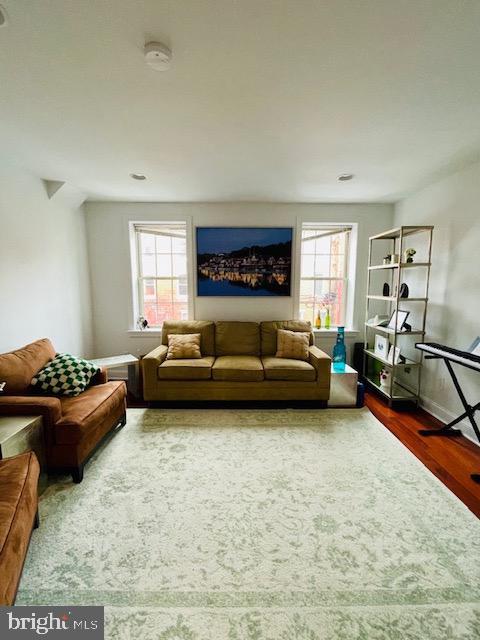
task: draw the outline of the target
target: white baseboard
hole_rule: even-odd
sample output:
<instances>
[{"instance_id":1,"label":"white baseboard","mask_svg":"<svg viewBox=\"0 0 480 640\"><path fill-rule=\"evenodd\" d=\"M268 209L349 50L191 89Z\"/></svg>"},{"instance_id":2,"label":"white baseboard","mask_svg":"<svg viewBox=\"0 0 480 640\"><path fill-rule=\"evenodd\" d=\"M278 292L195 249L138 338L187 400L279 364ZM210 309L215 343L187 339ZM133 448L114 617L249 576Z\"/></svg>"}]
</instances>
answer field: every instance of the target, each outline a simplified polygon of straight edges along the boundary
<instances>
[{"instance_id":1,"label":"white baseboard","mask_svg":"<svg viewBox=\"0 0 480 640\"><path fill-rule=\"evenodd\" d=\"M444 423L448 423L455 419L457 416L445 409L429 398L423 397L420 402L420 406L426 411ZM463 435L473 442L478 446L480 446L480 444L471 425L467 418L457 425L459 429L461 429Z\"/></svg>"}]
</instances>

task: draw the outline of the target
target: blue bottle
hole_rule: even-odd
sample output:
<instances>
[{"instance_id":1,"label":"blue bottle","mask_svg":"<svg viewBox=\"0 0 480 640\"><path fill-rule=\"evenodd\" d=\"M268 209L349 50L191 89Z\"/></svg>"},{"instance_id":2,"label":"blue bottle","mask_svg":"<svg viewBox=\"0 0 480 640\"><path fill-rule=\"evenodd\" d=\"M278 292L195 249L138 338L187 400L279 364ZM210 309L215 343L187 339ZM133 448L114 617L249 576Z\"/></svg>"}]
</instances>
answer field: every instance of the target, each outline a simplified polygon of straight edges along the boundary
<instances>
[{"instance_id":1,"label":"blue bottle","mask_svg":"<svg viewBox=\"0 0 480 640\"><path fill-rule=\"evenodd\" d=\"M346 348L344 342L344 326L338 328L338 330L336 343L333 349L333 367L334 371L339 372L344 372L346 363Z\"/></svg>"}]
</instances>

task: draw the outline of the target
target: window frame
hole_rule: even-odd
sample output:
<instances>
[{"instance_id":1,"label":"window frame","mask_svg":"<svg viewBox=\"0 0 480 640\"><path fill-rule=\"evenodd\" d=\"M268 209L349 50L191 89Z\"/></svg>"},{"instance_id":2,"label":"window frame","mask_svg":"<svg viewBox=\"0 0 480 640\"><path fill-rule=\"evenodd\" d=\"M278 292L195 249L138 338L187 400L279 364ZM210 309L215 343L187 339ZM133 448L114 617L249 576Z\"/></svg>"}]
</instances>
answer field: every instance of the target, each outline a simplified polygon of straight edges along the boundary
<instances>
[{"instance_id":1,"label":"window frame","mask_svg":"<svg viewBox=\"0 0 480 640\"><path fill-rule=\"evenodd\" d=\"M335 222L319 221L318 222L314 219L309 219L297 218L296 268L297 276L295 282L296 286L295 299L295 317L299 317L300 313L300 302L301 286L302 280L309 281L344 281L345 297L343 302L344 314L344 325L346 331L354 331L354 312L355 282L357 247L358 227L357 223L339 221ZM302 241L303 233L309 226L320 231L329 229L334 230L350 229L349 236L344 258L345 276L343 277L320 276L302 277ZM337 327L332 325L332 330Z\"/></svg>"},{"instance_id":2,"label":"window frame","mask_svg":"<svg viewBox=\"0 0 480 640\"><path fill-rule=\"evenodd\" d=\"M192 222L190 217L174 220L138 220L128 221L129 228L131 263L132 303L130 324L133 331L138 330L137 322L139 317L144 314L144 294L142 284L145 280L159 281L164 280L168 281L177 280L180 286L180 279L175 277L142 276L141 272L140 253L140 234L139 227L158 227L172 225L184 225L186 237L186 260L187 316L186 320L192 319L194 315L194 307L192 253ZM156 332L161 330L162 324L157 325L150 325L146 331L150 330Z\"/></svg>"}]
</instances>

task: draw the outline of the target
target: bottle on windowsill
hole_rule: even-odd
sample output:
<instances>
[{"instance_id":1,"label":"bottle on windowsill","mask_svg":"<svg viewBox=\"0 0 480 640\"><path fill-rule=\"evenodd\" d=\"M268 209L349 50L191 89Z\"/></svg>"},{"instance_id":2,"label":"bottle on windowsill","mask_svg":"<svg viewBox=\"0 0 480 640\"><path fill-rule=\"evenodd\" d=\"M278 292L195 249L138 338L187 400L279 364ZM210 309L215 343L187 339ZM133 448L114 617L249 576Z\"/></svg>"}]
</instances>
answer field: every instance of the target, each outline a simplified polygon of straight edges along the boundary
<instances>
[{"instance_id":1,"label":"bottle on windowsill","mask_svg":"<svg viewBox=\"0 0 480 640\"><path fill-rule=\"evenodd\" d=\"M331 324L331 320L329 307L327 307L325 319L325 329L330 329Z\"/></svg>"},{"instance_id":2,"label":"bottle on windowsill","mask_svg":"<svg viewBox=\"0 0 480 640\"><path fill-rule=\"evenodd\" d=\"M317 329L321 329L321 320L320 309L319 311L318 309L317 314L315 321L315 328Z\"/></svg>"}]
</instances>

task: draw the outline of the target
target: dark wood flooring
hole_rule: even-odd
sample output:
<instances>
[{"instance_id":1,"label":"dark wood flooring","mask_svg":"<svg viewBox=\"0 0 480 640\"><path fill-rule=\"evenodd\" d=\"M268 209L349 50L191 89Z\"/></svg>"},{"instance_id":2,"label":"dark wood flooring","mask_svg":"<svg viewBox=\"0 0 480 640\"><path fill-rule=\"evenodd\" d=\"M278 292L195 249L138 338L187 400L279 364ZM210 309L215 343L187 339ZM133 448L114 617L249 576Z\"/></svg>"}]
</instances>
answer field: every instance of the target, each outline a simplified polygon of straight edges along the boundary
<instances>
[{"instance_id":1,"label":"dark wood flooring","mask_svg":"<svg viewBox=\"0 0 480 640\"><path fill-rule=\"evenodd\" d=\"M387 428L433 473L480 519L480 484L475 483L469 476L473 473L480 473L480 446L476 445L463 436L453 437L423 437L418 434L419 429L432 427L436 428L441 427L442 423L422 409L415 409L398 411L390 408L381 398L372 393L366 393L365 404L381 423ZM128 407L146 407L147 403L141 400L135 399L129 394ZM242 406L252 406L248 403L236 403ZM195 406L189 403L184 402L182 406ZM196 406L204 406L198 402ZM220 402L214 405L222 406ZM275 403L270 406L275 407Z\"/></svg>"},{"instance_id":2,"label":"dark wood flooring","mask_svg":"<svg viewBox=\"0 0 480 640\"><path fill-rule=\"evenodd\" d=\"M371 393L367 393L365 403L372 413L436 476L480 519L480 484L475 483L469 476L473 473L480 473L480 447L463 436L451 437L423 437L418 434L418 430L424 428L438 428L443 426L441 422L422 409L414 409L407 411L398 411L390 408L382 399Z\"/></svg>"}]
</instances>

